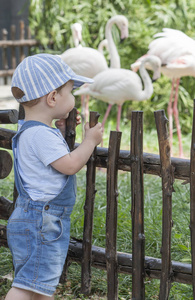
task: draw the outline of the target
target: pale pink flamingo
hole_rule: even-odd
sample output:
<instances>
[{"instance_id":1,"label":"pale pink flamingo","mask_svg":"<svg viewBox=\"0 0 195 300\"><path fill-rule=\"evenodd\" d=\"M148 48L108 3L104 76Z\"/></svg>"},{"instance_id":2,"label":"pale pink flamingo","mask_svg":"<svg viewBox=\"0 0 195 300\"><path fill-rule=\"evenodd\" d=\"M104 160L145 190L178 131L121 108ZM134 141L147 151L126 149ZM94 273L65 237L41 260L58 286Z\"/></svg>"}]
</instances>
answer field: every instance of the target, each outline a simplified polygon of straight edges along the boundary
<instances>
[{"instance_id":1,"label":"pale pink flamingo","mask_svg":"<svg viewBox=\"0 0 195 300\"><path fill-rule=\"evenodd\" d=\"M71 48L65 51L61 56L64 61L73 69L73 71L79 75L86 76L92 78L101 72L108 69L108 66L105 57L98 50L88 47L79 47L75 48ZM126 17L122 15L116 15L109 19L106 25L105 34L107 41L110 58L111 64L113 68L120 68L120 58L118 54L117 49L112 36L112 27L115 23L119 29L121 34L121 39L124 39L128 37L128 21ZM88 108L86 108L87 113Z\"/></svg>"},{"instance_id":2,"label":"pale pink flamingo","mask_svg":"<svg viewBox=\"0 0 195 300\"><path fill-rule=\"evenodd\" d=\"M103 56L104 54L104 47L108 52L108 41L109 40L105 39L101 41L98 46L98 50Z\"/></svg>"},{"instance_id":3,"label":"pale pink flamingo","mask_svg":"<svg viewBox=\"0 0 195 300\"><path fill-rule=\"evenodd\" d=\"M160 65L161 63L159 58L155 56L149 56L144 58L140 66L139 70L141 78L134 72L130 70L126 69L119 68L119 69L114 68L110 68L97 74L94 78L94 83L84 87L82 87L73 94L76 95L88 94L92 96L109 104L107 111L103 119L102 124L103 128L112 106L112 105L117 104L118 108L117 119L117 129L119 132L120 128L121 109L124 102L128 100L142 101L150 98L153 92L153 87L151 79L148 73L145 68L145 64L149 62L154 72L153 79L157 79L160 75ZM142 79L144 84L144 89L142 83Z\"/></svg>"},{"instance_id":4,"label":"pale pink flamingo","mask_svg":"<svg viewBox=\"0 0 195 300\"><path fill-rule=\"evenodd\" d=\"M82 37L82 25L79 23L75 23L71 25L72 35L73 41L75 48L77 47L81 47Z\"/></svg>"},{"instance_id":5,"label":"pale pink flamingo","mask_svg":"<svg viewBox=\"0 0 195 300\"><path fill-rule=\"evenodd\" d=\"M180 78L184 76L191 76L195 77L195 41L182 32L174 29L164 28L163 32L155 34L155 38L149 45L149 49L146 55L154 55L158 56L161 60L161 72L172 80L172 85L170 97L167 112L168 110L170 140L171 154L172 154L173 120L172 114L174 116L176 125L179 144L179 156L183 158L183 151L181 135L181 130L179 121L178 104L178 95ZM131 65L132 69L136 71L138 69L141 62L145 56L144 55ZM149 63L146 67L150 69Z\"/></svg>"}]
</instances>

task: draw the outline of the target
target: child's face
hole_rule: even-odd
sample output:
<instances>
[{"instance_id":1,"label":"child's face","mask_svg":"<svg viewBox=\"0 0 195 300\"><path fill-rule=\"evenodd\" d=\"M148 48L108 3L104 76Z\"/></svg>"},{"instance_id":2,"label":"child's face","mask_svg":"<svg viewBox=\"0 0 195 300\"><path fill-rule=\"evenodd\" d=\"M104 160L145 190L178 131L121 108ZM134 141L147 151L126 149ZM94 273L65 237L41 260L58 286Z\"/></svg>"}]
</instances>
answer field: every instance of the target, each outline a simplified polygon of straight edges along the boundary
<instances>
[{"instance_id":1,"label":"child's face","mask_svg":"<svg viewBox=\"0 0 195 300\"><path fill-rule=\"evenodd\" d=\"M74 108L75 104L75 98L72 94L72 91L74 82L71 80L67 82L57 95L58 102L57 109L58 117L56 117L60 119L62 118L66 119L67 118L70 111Z\"/></svg>"}]
</instances>

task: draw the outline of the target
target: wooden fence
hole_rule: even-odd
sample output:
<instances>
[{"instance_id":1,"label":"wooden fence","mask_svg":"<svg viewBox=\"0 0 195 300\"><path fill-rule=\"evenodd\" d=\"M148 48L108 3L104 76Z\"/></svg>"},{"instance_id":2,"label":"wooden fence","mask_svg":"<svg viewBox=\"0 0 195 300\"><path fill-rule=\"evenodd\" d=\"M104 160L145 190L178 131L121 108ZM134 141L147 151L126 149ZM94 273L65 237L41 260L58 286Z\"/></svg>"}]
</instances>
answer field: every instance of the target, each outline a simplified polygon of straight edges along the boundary
<instances>
[{"instance_id":1,"label":"wooden fence","mask_svg":"<svg viewBox=\"0 0 195 300\"><path fill-rule=\"evenodd\" d=\"M2 59L2 63L0 73L0 79L2 76L3 80L3 84L7 84L8 83L8 79L12 76L15 69L20 62L27 56L31 54L32 47L39 46L43 47L40 42L36 40L31 37L31 33L29 27L25 27L24 21L22 19L19 24L19 39L16 39L16 26L12 25L10 29L10 34L6 29L2 29L0 33L1 40L0 41L0 56ZM49 42L49 46L52 47L53 42ZM8 41L8 36L10 36L10 38Z\"/></svg>"},{"instance_id":2,"label":"wooden fence","mask_svg":"<svg viewBox=\"0 0 195 300\"><path fill-rule=\"evenodd\" d=\"M139 111L132 112L131 135L131 151L120 150L121 132L110 132L109 149L97 147L87 163L86 180L86 200L84 210L84 217L83 240L71 239L64 274L67 272L68 262L75 261L81 264L81 290L83 294L89 295L91 290L91 267L105 269L107 273L107 298L111 300L118 299L118 272L132 274L132 299L137 300L145 299L145 288L144 281L146 277L160 279L159 300L168 299L171 285L174 281L193 285L193 299L195 299L195 217L195 123L195 108L194 115L192 133L191 160L184 159L170 158L169 136L167 130L167 119L163 111L156 111L155 116L160 152L160 156L152 154L143 153L143 112ZM173 184L175 178L183 180L190 183L191 191L190 195L191 201L190 218L192 265L171 261L172 200ZM144 182L143 177L144 173L156 175L162 177L162 196L163 202L161 259L145 256L144 213L144 195L143 188ZM131 199L132 235L132 254L117 252L116 242L117 228L117 200L118 196L117 185L117 170L131 171ZM92 245L93 223L93 215L95 196L95 176L97 167L107 168L107 184L106 231L105 235L106 241L106 249L98 247ZM75 109L68 118L66 137L71 149L79 145L75 143ZM11 139L16 132L0 127L0 148L11 149ZM13 210L13 202L0 196L0 219L7 219ZM0 123L16 122L17 116L16 112L7 111L0 114ZM2 179L10 172L10 166L4 159L1 150L0 155L0 174ZM7 246L6 235L6 227L0 225L0 246ZM98 114L90 112L90 122L91 126L97 122ZM14 202L17 196L14 192Z\"/></svg>"}]
</instances>

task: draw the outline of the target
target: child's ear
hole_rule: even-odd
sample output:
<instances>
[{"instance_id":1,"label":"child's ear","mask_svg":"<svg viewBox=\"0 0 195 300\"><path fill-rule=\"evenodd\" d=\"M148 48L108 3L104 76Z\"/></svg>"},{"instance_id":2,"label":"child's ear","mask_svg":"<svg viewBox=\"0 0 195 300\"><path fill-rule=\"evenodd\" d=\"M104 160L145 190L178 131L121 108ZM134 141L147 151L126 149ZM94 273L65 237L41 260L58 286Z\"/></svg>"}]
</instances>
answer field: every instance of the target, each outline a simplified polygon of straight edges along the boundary
<instances>
[{"instance_id":1,"label":"child's ear","mask_svg":"<svg viewBox=\"0 0 195 300\"><path fill-rule=\"evenodd\" d=\"M57 92L58 91L54 90L48 94L47 97L46 101L47 103L50 107L54 107L56 104L56 100Z\"/></svg>"}]
</instances>

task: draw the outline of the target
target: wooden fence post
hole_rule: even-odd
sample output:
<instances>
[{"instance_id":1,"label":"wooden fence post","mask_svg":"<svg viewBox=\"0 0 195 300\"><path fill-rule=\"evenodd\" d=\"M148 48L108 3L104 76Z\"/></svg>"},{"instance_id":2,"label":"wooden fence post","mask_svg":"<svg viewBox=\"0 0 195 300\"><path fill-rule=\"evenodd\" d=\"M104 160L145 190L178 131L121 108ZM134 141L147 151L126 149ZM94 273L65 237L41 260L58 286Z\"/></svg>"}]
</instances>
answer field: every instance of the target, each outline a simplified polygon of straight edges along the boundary
<instances>
[{"instance_id":1,"label":"wooden fence post","mask_svg":"<svg viewBox=\"0 0 195 300\"><path fill-rule=\"evenodd\" d=\"M107 200L106 223L106 255L107 277L107 300L118 300L118 274L117 253L116 245L117 237L117 219L118 197L117 185L118 163L117 165L120 150L121 132L116 132L111 131L110 136L108 153L107 174Z\"/></svg>"},{"instance_id":2,"label":"wooden fence post","mask_svg":"<svg viewBox=\"0 0 195 300\"><path fill-rule=\"evenodd\" d=\"M7 48L8 47L4 46L2 48L2 64L3 70L8 70L8 66L7 53ZM2 39L3 41L7 41L7 39L8 33L6 29L2 29ZM4 81L5 86L7 83L7 79L5 76Z\"/></svg>"},{"instance_id":3,"label":"wooden fence post","mask_svg":"<svg viewBox=\"0 0 195 300\"><path fill-rule=\"evenodd\" d=\"M130 156L131 160L131 186L132 204L131 208L132 222L132 283L132 299L137 300L145 300L145 288L144 284L145 272L144 266L145 250L144 220L144 197L143 174L143 111L132 111L131 136L131 152Z\"/></svg>"},{"instance_id":4,"label":"wooden fence post","mask_svg":"<svg viewBox=\"0 0 195 300\"><path fill-rule=\"evenodd\" d=\"M77 110L78 109L74 108L73 109L69 114L69 116L66 121L66 127L65 125L66 132L64 134L66 140L71 152L74 149L76 133L76 122Z\"/></svg>"},{"instance_id":5,"label":"wooden fence post","mask_svg":"<svg viewBox=\"0 0 195 300\"><path fill-rule=\"evenodd\" d=\"M25 38L25 25L23 20L21 20L20 23L20 40L24 40ZM22 45L19 47L20 62L25 58L24 51L24 49Z\"/></svg>"},{"instance_id":6,"label":"wooden fence post","mask_svg":"<svg viewBox=\"0 0 195 300\"><path fill-rule=\"evenodd\" d=\"M96 169L95 156L96 149L95 149L89 160L87 164L86 185L86 199L84 209L84 217L83 240L83 254L82 259L81 282L81 292L86 295L89 295L91 290L91 271L92 251L91 253L92 245L92 237L93 223L93 219L94 203L96 190L95 189L95 173ZM98 112L90 112L90 127L95 126L98 120L99 116Z\"/></svg>"},{"instance_id":7,"label":"wooden fence post","mask_svg":"<svg viewBox=\"0 0 195 300\"><path fill-rule=\"evenodd\" d=\"M11 49L11 68L14 69L16 68L16 50L15 46L12 46ZM15 40L16 38L16 27L15 25L11 25L11 40Z\"/></svg>"},{"instance_id":8,"label":"wooden fence post","mask_svg":"<svg viewBox=\"0 0 195 300\"><path fill-rule=\"evenodd\" d=\"M195 99L194 101L193 121L192 131L191 150L190 169L190 222L191 242L191 246L192 264L192 275L193 295L193 299L195 299Z\"/></svg>"},{"instance_id":9,"label":"wooden fence post","mask_svg":"<svg viewBox=\"0 0 195 300\"><path fill-rule=\"evenodd\" d=\"M161 165L162 189L163 197L163 205L162 228L162 249L161 247L162 262L161 275L159 300L166 300L168 299L171 286L172 277L173 273L172 271L171 256L171 240L172 218L172 197L174 177L173 172L173 168L171 164L169 138L167 128L167 123L168 121L165 115L164 110L160 110L155 112L154 112L157 130L158 136L159 146Z\"/></svg>"}]
</instances>

